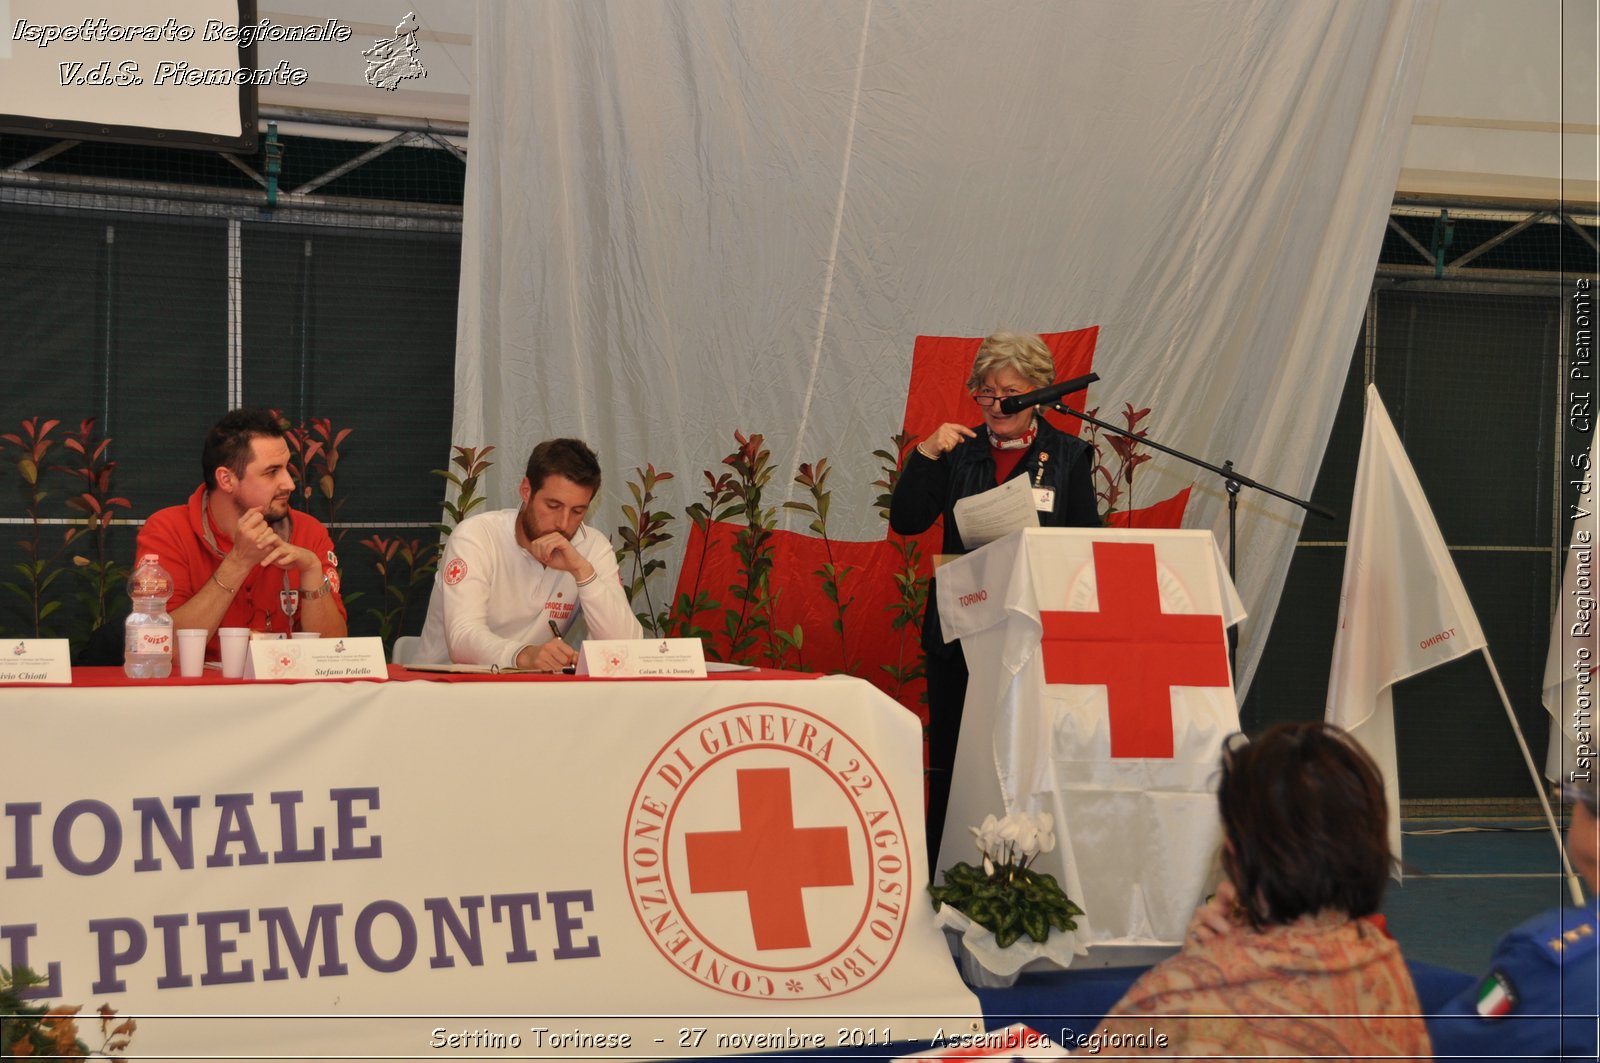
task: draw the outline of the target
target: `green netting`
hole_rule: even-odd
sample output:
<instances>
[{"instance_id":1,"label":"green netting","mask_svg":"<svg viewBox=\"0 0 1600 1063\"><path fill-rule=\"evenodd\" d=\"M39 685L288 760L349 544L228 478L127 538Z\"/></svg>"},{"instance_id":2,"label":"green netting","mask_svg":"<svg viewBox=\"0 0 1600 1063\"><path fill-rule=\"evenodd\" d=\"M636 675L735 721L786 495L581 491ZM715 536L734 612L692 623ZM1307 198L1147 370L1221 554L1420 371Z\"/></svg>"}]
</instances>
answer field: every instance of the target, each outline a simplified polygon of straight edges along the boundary
<instances>
[{"instance_id":1,"label":"green netting","mask_svg":"<svg viewBox=\"0 0 1600 1063\"><path fill-rule=\"evenodd\" d=\"M1566 417L1567 370L1574 351L1573 299L1597 274L1596 217L1571 210L1508 210L1487 205L1475 208L1397 207L1383 245L1366 326L1357 344L1313 499L1341 514L1336 522L1307 517L1274 625L1242 714L1249 731L1281 720L1318 718L1323 714L1362 423L1364 386L1375 381L1420 480L1488 637L1492 653L1541 769L1549 719L1539 700L1560 555L1571 532L1562 464L1589 441ZM1408 799L1533 799L1533 788L1487 668L1480 655L1433 670L1397 686L1395 704L1403 796Z\"/></svg>"},{"instance_id":2,"label":"green netting","mask_svg":"<svg viewBox=\"0 0 1600 1063\"><path fill-rule=\"evenodd\" d=\"M382 152L341 176L308 192L315 196L461 207L464 192L465 162L437 142L403 131L383 131L359 140L280 135L278 186L283 198L395 138L409 138L409 142ZM165 184L190 188L247 191L258 194L264 207L267 194L258 182L221 153L102 142L84 141L34 164L25 172L41 179L55 177ZM0 172L60 145L56 139L15 134L0 134ZM268 178L268 137L264 132L258 152L235 158L261 179Z\"/></svg>"},{"instance_id":3,"label":"green netting","mask_svg":"<svg viewBox=\"0 0 1600 1063\"><path fill-rule=\"evenodd\" d=\"M1504 272L1515 274L1569 274L1594 273L1597 229L1593 203L1533 209L1507 210L1484 207L1402 207L1393 211L1380 255L1380 271L1385 267L1412 268L1463 281Z\"/></svg>"}]
</instances>

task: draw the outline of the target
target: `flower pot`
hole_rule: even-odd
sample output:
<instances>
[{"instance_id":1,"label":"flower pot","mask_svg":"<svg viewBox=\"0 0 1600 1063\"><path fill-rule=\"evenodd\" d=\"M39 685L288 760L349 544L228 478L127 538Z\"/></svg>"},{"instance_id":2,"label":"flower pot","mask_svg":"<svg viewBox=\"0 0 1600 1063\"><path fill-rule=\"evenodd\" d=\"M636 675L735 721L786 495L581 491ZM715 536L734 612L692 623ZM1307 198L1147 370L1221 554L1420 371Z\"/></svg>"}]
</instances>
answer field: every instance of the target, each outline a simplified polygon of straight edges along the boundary
<instances>
[{"instance_id":1,"label":"flower pot","mask_svg":"<svg viewBox=\"0 0 1600 1063\"><path fill-rule=\"evenodd\" d=\"M1072 932L1051 934L1048 942L1041 944L1025 937L1004 949L997 949L993 933L973 922L962 912L946 904L935 913L935 923L944 930L964 981L973 988L1005 988L1013 985L1024 970L1059 970L1069 966L1075 954L1085 952Z\"/></svg>"},{"instance_id":2,"label":"flower pot","mask_svg":"<svg viewBox=\"0 0 1600 1063\"><path fill-rule=\"evenodd\" d=\"M963 943L959 957L959 966L962 979L972 988L1008 988L1015 984L1023 970L1020 966L1007 975L987 969L978 955Z\"/></svg>"}]
</instances>

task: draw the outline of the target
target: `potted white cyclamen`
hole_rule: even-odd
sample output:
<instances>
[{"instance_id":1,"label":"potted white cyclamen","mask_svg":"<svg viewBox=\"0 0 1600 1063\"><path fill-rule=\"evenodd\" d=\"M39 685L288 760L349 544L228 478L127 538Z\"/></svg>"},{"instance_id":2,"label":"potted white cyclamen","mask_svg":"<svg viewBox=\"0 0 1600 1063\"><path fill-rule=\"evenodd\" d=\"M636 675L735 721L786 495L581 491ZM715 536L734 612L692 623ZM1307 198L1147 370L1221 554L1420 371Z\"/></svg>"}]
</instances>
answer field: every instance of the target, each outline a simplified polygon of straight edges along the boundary
<instances>
[{"instance_id":1,"label":"potted white cyclamen","mask_svg":"<svg viewBox=\"0 0 1600 1063\"><path fill-rule=\"evenodd\" d=\"M943 871L944 885L929 885L938 925L960 936L962 977L976 987L1001 987L1013 984L1023 968L1041 959L1054 966L1067 967L1077 949L1073 932L1082 909L1065 894L1054 876L1028 868L1035 857L1054 850L1053 818L1048 814L1015 813L999 819L990 814L979 828L970 828L982 857L981 867L961 862Z\"/></svg>"}]
</instances>

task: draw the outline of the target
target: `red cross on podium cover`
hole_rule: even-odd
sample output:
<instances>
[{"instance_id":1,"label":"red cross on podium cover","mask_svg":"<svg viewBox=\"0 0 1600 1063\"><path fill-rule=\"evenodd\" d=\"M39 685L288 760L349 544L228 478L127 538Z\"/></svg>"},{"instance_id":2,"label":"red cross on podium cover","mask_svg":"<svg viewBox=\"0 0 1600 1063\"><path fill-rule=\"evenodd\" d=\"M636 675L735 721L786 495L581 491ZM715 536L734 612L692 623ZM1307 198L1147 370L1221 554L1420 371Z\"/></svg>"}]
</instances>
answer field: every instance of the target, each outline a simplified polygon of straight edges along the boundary
<instances>
[{"instance_id":1,"label":"red cross on podium cover","mask_svg":"<svg viewBox=\"0 0 1600 1063\"><path fill-rule=\"evenodd\" d=\"M1099 610L1042 612L1042 655L1046 684L1105 685L1109 704L1111 757L1116 758L1172 758L1174 751L1171 687L1227 687L1231 680L1220 615L1164 613L1161 608L1154 543L1093 542L1093 552Z\"/></svg>"},{"instance_id":2,"label":"red cross on podium cover","mask_svg":"<svg viewBox=\"0 0 1600 1063\"><path fill-rule=\"evenodd\" d=\"M762 950L808 947L810 943L801 890L816 886L844 886L853 885L847 828L842 826L798 828L794 825L790 774L787 768L740 769L736 772L740 821L739 830L688 833L685 838L691 893L746 892L756 948Z\"/></svg>"}]
</instances>

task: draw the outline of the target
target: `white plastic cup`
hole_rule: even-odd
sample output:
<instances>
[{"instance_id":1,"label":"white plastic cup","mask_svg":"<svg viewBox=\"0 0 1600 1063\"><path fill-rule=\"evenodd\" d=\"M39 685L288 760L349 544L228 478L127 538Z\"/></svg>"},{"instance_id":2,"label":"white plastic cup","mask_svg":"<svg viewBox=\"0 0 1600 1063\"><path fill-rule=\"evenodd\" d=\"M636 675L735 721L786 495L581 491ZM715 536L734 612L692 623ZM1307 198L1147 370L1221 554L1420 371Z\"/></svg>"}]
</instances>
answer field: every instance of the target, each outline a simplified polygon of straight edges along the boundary
<instances>
[{"instance_id":1,"label":"white plastic cup","mask_svg":"<svg viewBox=\"0 0 1600 1063\"><path fill-rule=\"evenodd\" d=\"M251 637L251 629L242 627L223 627L218 631L221 650L222 675L226 678L242 678Z\"/></svg>"},{"instance_id":2,"label":"white plastic cup","mask_svg":"<svg viewBox=\"0 0 1600 1063\"><path fill-rule=\"evenodd\" d=\"M294 632L291 637L293 640L313 640L320 639L321 635L316 632Z\"/></svg>"},{"instance_id":3,"label":"white plastic cup","mask_svg":"<svg viewBox=\"0 0 1600 1063\"><path fill-rule=\"evenodd\" d=\"M198 677L203 675L206 644L209 638L209 632L205 629L179 629L177 634L179 665L179 674L183 677Z\"/></svg>"}]
</instances>

